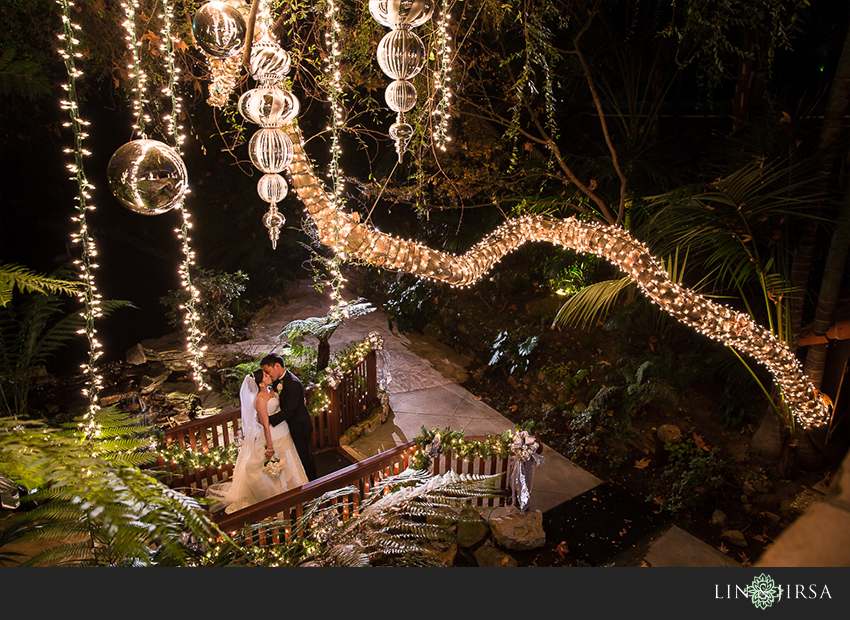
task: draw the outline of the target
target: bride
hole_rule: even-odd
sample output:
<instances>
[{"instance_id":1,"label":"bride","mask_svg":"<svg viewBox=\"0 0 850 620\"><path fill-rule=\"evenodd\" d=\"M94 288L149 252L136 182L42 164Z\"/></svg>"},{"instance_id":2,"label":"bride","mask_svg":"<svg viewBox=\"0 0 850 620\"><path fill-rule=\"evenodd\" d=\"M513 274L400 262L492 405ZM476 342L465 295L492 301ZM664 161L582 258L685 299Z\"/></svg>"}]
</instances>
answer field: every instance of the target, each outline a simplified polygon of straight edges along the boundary
<instances>
[{"instance_id":1,"label":"bride","mask_svg":"<svg viewBox=\"0 0 850 620\"><path fill-rule=\"evenodd\" d=\"M240 390L243 441L234 467L232 481L210 486L206 497L218 500L226 506L224 511L228 514L305 484L308 480L297 453L286 422L273 426L269 425L268 416L279 409L279 399L270 389L271 377L260 369L245 377ZM273 477L263 472L264 462L275 457L279 459L282 469L279 477Z\"/></svg>"}]
</instances>

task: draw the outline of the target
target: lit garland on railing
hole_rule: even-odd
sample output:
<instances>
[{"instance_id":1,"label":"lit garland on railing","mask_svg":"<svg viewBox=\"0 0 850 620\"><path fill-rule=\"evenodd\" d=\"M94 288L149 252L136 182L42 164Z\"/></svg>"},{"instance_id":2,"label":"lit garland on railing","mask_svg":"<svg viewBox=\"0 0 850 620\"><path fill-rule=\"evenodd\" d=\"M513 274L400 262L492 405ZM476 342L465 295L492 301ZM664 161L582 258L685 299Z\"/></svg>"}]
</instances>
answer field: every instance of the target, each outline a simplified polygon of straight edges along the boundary
<instances>
[{"instance_id":1,"label":"lit garland on railing","mask_svg":"<svg viewBox=\"0 0 850 620\"><path fill-rule=\"evenodd\" d=\"M373 350L379 353L383 348L383 338L376 332L371 332L364 340L358 343L352 343L345 349L336 354L329 367L320 373L317 380L316 387L312 392L308 404L310 415L315 416L330 406L330 399L326 388L335 389L341 382L346 374L352 370Z\"/></svg>"},{"instance_id":2,"label":"lit garland on railing","mask_svg":"<svg viewBox=\"0 0 850 620\"><path fill-rule=\"evenodd\" d=\"M671 281L662 263L643 245L622 228L584 221L573 217L560 220L541 215L520 217L506 222L462 256L437 251L420 244L379 232L360 223L359 219L336 208L328 197L304 152L302 136L298 127L291 125L288 129L294 146L294 153L290 171L293 186L318 231L318 240L338 254L353 257L376 266L445 282L453 286L470 286L481 278L508 253L531 241L548 242L561 247L594 254L611 262L631 277L651 300L677 319L701 333L739 351L752 356L770 371L792 413L804 427L823 423L829 415L829 406L805 375L793 352L769 330L757 324L747 315L703 298Z\"/></svg>"},{"instance_id":3,"label":"lit garland on railing","mask_svg":"<svg viewBox=\"0 0 850 620\"><path fill-rule=\"evenodd\" d=\"M235 444L211 447L205 452L198 452L187 446L177 442L173 442L166 447L157 450L157 455L172 465L179 465L185 469L195 469L209 467L219 467L236 463L239 451L239 446Z\"/></svg>"},{"instance_id":4,"label":"lit garland on railing","mask_svg":"<svg viewBox=\"0 0 850 620\"><path fill-rule=\"evenodd\" d=\"M78 185L77 214L73 219L79 226L79 231L71 235L72 242L81 244L82 250L81 259L73 261L80 271L80 279L86 284L78 295L85 307L85 328L79 332L86 335L89 345L88 363L81 365L88 382L82 393L88 398L87 412L79 426L88 440L96 437L99 429L95 416L99 409L98 400L103 381L95 366L97 360L102 354L95 327L95 319L103 316L101 305L101 295L97 292L93 272L97 265L93 260L98 254L87 224L86 213L96 208L88 202L91 198L89 191L95 188L88 180L84 170L83 157L91 153L83 147L83 140L89 136L85 129L90 123L80 118L76 94L76 79L83 74L75 66L74 58L79 58L83 55L75 50L79 42L74 33L81 28L70 20L70 8L74 4L69 0L56 0L62 9L61 17L63 32L57 36L64 45L58 50L64 61L68 76L68 83L62 87L67 91L67 100L60 101L62 108L68 110L70 121L62 124L73 129L75 140L74 149L65 149L65 153L73 153L75 161L67 166L72 175L70 179Z\"/></svg>"},{"instance_id":5,"label":"lit garland on railing","mask_svg":"<svg viewBox=\"0 0 850 620\"><path fill-rule=\"evenodd\" d=\"M200 316L195 305L200 302L200 291L193 285L190 271L194 261L194 252L190 246L189 230L192 226L189 213L182 198L177 205L182 217L181 227L175 230L181 243L184 259L179 269L181 284L188 294L188 299L184 306L185 312L184 324L187 328L187 349L191 358L190 365L195 383L202 389L211 389L203 377L203 354L207 347L200 344L204 334L198 326ZM171 114L166 117L168 133L172 136L175 142L174 149L182 156L181 147L186 138L180 131L183 127L177 124L182 108L182 100L177 93L176 80L179 70L174 61L174 48L171 29L173 13L168 0L163 0L164 8L162 17L164 25L161 48L166 62L166 72L168 76L168 84L162 91L171 98L172 109Z\"/></svg>"},{"instance_id":6,"label":"lit garland on railing","mask_svg":"<svg viewBox=\"0 0 850 620\"><path fill-rule=\"evenodd\" d=\"M450 89L451 53L449 26L450 14L447 0L442 0L440 16L436 26L437 30L437 52L438 68L434 75L434 82L435 96L440 98L432 113L436 118L435 129L432 135L436 146L441 150L446 151L446 143L451 140L448 131L449 108L452 94Z\"/></svg>"},{"instance_id":7,"label":"lit garland on railing","mask_svg":"<svg viewBox=\"0 0 850 620\"><path fill-rule=\"evenodd\" d=\"M464 431L452 431L448 426L441 430L437 429L427 429L422 425L422 433L413 439L417 447L411 458L411 467L415 469L428 469L435 458L439 458L447 452L451 452L453 458L460 458L466 463L478 458L488 458L493 456L506 458L512 455L516 436L527 432L518 426L515 431L509 430L502 434L498 435L487 434L483 440L477 439L466 439Z\"/></svg>"}]
</instances>

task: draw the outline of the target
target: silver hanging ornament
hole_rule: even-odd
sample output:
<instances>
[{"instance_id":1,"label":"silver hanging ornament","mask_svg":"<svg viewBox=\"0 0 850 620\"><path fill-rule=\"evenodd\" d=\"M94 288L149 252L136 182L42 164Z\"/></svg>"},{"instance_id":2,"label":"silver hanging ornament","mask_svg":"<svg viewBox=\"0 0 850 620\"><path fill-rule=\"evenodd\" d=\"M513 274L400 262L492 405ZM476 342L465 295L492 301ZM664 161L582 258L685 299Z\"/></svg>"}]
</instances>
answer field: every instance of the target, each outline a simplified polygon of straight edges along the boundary
<instances>
[{"instance_id":1,"label":"silver hanging ornament","mask_svg":"<svg viewBox=\"0 0 850 620\"><path fill-rule=\"evenodd\" d=\"M393 30L385 35L380 42L377 49L377 57L378 63L383 72L394 80L409 80L418 74L424 66L426 57L424 44L418 36L408 30Z\"/></svg>"},{"instance_id":2,"label":"silver hanging ornament","mask_svg":"<svg viewBox=\"0 0 850 620\"><path fill-rule=\"evenodd\" d=\"M406 151L409 142L413 134L413 127L404 121L403 115L400 112L397 116L397 121L390 126L389 133L390 138L395 141L396 151L398 155L398 161L402 162L403 156Z\"/></svg>"},{"instance_id":3,"label":"silver hanging ornament","mask_svg":"<svg viewBox=\"0 0 850 620\"><path fill-rule=\"evenodd\" d=\"M295 118L300 108L299 102L291 92L277 87L271 88L256 88L245 92L240 98L237 105L239 112L245 119L262 127L280 127L289 123Z\"/></svg>"},{"instance_id":4,"label":"silver hanging ornament","mask_svg":"<svg viewBox=\"0 0 850 620\"><path fill-rule=\"evenodd\" d=\"M253 164L264 173L271 174L282 172L290 165L293 155L293 145L288 135L282 129L274 127L258 129L249 141L249 156Z\"/></svg>"},{"instance_id":5,"label":"silver hanging ornament","mask_svg":"<svg viewBox=\"0 0 850 620\"><path fill-rule=\"evenodd\" d=\"M276 204L271 203L268 211L263 217L263 223L268 230L270 239L272 243L272 248L275 249L280 235L280 229L286 221L284 216L278 211Z\"/></svg>"},{"instance_id":6,"label":"silver hanging ornament","mask_svg":"<svg viewBox=\"0 0 850 620\"><path fill-rule=\"evenodd\" d=\"M217 58L226 58L238 54L244 45L247 34L247 24L241 12L229 4L216 0L205 4L196 12L192 24L192 29L196 43L207 55Z\"/></svg>"},{"instance_id":7,"label":"silver hanging ornament","mask_svg":"<svg viewBox=\"0 0 850 620\"><path fill-rule=\"evenodd\" d=\"M392 29L411 28L422 25L430 19L434 11L435 3L431 0L369 0L369 10L374 19L379 23Z\"/></svg>"},{"instance_id":8,"label":"silver hanging ornament","mask_svg":"<svg viewBox=\"0 0 850 620\"><path fill-rule=\"evenodd\" d=\"M385 89L385 100L389 108L396 112L406 112L410 110L415 106L418 95L415 87L411 82L402 80L395 80Z\"/></svg>"},{"instance_id":9,"label":"silver hanging ornament","mask_svg":"<svg viewBox=\"0 0 850 620\"><path fill-rule=\"evenodd\" d=\"M183 160L173 148L159 141L146 139L138 139L125 144L118 148L112 156L107 166L107 175L110 188L113 194L123 206L132 211L145 215L156 215L166 212L175 207L184 196L188 188L188 174Z\"/></svg>"},{"instance_id":10,"label":"silver hanging ornament","mask_svg":"<svg viewBox=\"0 0 850 620\"><path fill-rule=\"evenodd\" d=\"M267 32L259 41L252 45L251 54L249 61L249 70L253 78L262 86L270 87L281 81L290 70L291 62L289 54L276 42L272 38Z\"/></svg>"},{"instance_id":11,"label":"silver hanging ornament","mask_svg":"<svg viewBox=\"0 0 850 620\"><path fill-rule=\"evenodd\" d=\"M280 174L265 174L258 182L257 190L259 195L264 202L273 203L277 203L284 199L288 192L288 185L285 179Z\"/></svg>"}]
</instances>

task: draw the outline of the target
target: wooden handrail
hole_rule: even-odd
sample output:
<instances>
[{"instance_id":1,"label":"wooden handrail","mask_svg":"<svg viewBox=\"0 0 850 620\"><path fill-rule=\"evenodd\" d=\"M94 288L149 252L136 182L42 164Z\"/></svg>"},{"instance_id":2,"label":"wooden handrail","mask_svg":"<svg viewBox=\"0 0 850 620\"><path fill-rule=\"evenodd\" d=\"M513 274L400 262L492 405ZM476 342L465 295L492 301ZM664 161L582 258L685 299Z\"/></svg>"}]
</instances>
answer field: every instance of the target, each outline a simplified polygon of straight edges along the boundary
<instances>
[{"instance_id":1,"label":"wooden handrail","mask_svg":"<svg viewBox=\"0 0 850 620\"><path fill-rule=\"evenodd\" d=\"M416 448L415 442L411 441L384 452L368 458L329 475L230 514L214 515L214 520L221 529L232 534L243 527L269 519L274 521L266 528L258 528L246 544L262 546L290 539L292 524L301 517L306 504L328 492L351 486L355 488L353 492L336 498L333 502L341 505L340 518L344 521L351 517L375 483L384 478L401 473L408 466ZM507 480L508 458L497 457L481 458L466 462L447 453L433 461L431 471L436 475L452 470L458 473L493 475L502 474L497 486L497 497L477 498L474 503L481 506L503 505L507 500ZM468 440L484 439L482 437L469 437Z\"/></svg>"}]
</instances>

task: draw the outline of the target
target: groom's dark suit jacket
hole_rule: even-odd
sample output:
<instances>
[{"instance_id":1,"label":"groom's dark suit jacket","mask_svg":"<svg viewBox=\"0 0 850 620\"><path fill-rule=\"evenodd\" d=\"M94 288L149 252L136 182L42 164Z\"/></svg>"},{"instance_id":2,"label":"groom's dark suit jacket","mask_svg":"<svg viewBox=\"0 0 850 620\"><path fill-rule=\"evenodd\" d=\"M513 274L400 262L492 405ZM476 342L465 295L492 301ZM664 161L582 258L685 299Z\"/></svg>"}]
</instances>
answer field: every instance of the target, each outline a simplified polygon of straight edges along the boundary
<instances>
[{"instance_id":1,"label":"groom's dark suit jacket","mask_svg":"<svg viewBox=\"0 0 850 620\"><path fill-rule=\"evenodd\" d=\"M302 382L293 374L288 369L281 378L272 384L272 388L279 392L280 410L276 413L269 416L269 422L273 427L284 421L288 423L290 432L294 440L301 439L309 439L312 434L313 427L310 415L305 403L305 397Z\"/></svg>"}]
</instances>

